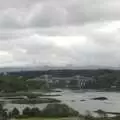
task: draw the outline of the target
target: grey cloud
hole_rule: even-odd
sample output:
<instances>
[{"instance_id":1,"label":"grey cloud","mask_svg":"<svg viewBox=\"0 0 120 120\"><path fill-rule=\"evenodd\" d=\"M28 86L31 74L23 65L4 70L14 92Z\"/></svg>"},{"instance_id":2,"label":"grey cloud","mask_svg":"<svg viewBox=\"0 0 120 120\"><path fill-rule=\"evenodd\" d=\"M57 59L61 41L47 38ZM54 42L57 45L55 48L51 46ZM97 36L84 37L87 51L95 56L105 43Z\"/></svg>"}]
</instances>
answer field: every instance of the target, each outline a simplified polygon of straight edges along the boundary
<instances>
[{"instance_id":1,"label":"grey cloud","mask_svg":"<svg viewBox=\"0 0 120 120\"><path fill-rule=\"evenodd\" d=\"M120 1L116 0L113 2L117 5L116 7L115 6L111 0L103 1L105 0L98 1L90 0L88 3L88 0L71 0L71 2L67 0L66 1L62 2L64 1L58 2L60 1L54 2L56 1L52 1L51 4L46 2L41 5L40 3L40 5L44 7L40 10L38 8L38 11L35 11L31 14L34 14L34 17L31 17L31 21L33 21L29 24L33 26L36 25L42 27L46 26L50 27L51 26L68 25L78 25L82 24L87 23L98 21L109 20L118 20L120 19L119 15L120 13L118 9L119 9L120 5ZM114 9L112 9L113 5L115 7ZM43 13L45 14L41 14L41 12ZM34 24L35 23L37 24Z\"/></svg>"},{"instance_id":2,"label":"grey cloud","mask_svg":"<svg viewBox=\"0 0 120 120\"><path fill-rule=\"evenodd\" d=\"M32 15L30 14L31 17L29 21L29 25L34 27L34 26L38 27L36 26L47 27L53 26L56 25L54 26L59 25L57 26L61 25L64 25L66 23L67 11L66 12L65 8L63 8L58 5L57 6L53 4L52 5L48 5L44 4L46 5L43 4L39 6L39 3L36 8L36 5L35 8L33 6L33 9L36 9L32 14Z\"/></svg>"},{"instance_id":3,"label":"grey cloud","mask_svg":"<svg viewBox=\"0 0 120 120\"><path fill-rule=\"evenodd\" d=\"M62 1L56 0L44 0L46 1L40 0L42 1L35 0L34 2L32 1L25 0L24 3L29 6L28 7L22 7L23 1L21 3L21 0L16 0L18 1L14 3L16 5L15 9L9 5L8 4L8 8L2 9L3 14L4 14L0 20L0 28L20 28L39 27L49 27L53 26L72 25L78 25L93 22L97 21L110 20L118 20L120 19L119 14L120 14L119 10L120 6L120 1L118 0L96 0L98 1L92 0L67 0L60 0ZM17 7L17 4L20 4L21 7ZM9 12L12 9L13 12ZM8 14L6 14L6 12L7 10L8 12ZM13 2L11 0L11 5ZM15 16L13 15L14 13L15 15Z\"/></svg>"},{"instance_id":4,"label":"grey cloud","mask_svg":"<svg viewBox=\"0 0 120 120\"><path fill-rule=\"evenodd\" d=\"M22 38L21 39L23 38L31 35L31 31L33 35L34 31L26 30L0 30L0 40L14 40Z\"/></svg>"},{"instance_id":5,"label":"grey cloud","mask_svg":"<svg viewBox=\"0 0 120 120\"><path fill-rule=\"evenodd\" d=\"M109 21L118 20L120 19L119 15L119 11L120 1L118 0L101 0L56 0L35 0L33 3L33 0L27 0L23 1L17 0L12 0L5 5L6 0L5 0L2 8L0 3L0 66L4 64L5 65L26 65L24 64L31 65L64 65L71 64L80 66L89 65L119 65L120 55L119 53L120 49L119 47L120 43L119 41L120 37L119 32L120 32L116 26L120 24L114 24ZM110 29L114 26L116 30L110 31L105 30L108 32L97 30L102 27L105 31L104 25L106 27L109 23L114 25L109 27L106 29ZM85 37L84 42L78 42L83 40L81 36ZM72 40L71 45L69 45L69 40ZM62 45L57 45L55 41L59 41L57 43ZM72 37L74 39L69 39ZM79 36L80 38L75 38ZM77 39L77 42L74 40Z\"/></svg>"},{"instance_id":6,"label":"grey cloud","mask_svg":"<svg viewBox=\"0 0 120 120\"><path fill-rule=\"evenodd\" d=\"M87 44L81 46L80 43L76 44L77 45L72 45L72 47L69 47L69 48L61 46L57 46L54 42L50 41L50 40L49 36L46 36L42 37L38 35L35 34L35 35L23 38L23 39L16 41L18 40L11 40L10 42L6 41L0 41L0 51L5 51L11 54L12 56L13 61L18 61L16 62L21 64L21 63L25 64L27 63L30 65L65 65L70 64L79 66L90 65L114 65L118 64L119 58L119 52L120 48L116 47L117 45L115 44L108 49L110 47L101 46L101 44L87 40ZM2 47L2 46L6 46L7 47ZM63 39L65 39L64 37L63 35ZM114 58L114 60L112 59L110 58ZM8 59L8 61L7 64L9 61ZM12 64L11 60L10 61Z\"/></svg>"},{"instance_id":7,"label":"grey cloud","mask_svg":"<svg viewBox=\"0 0 120 120\"><path fill-rule=\"evenodd\" d=\"M28 61L28 63L40 65L46 65L44 64L51 65L60 65L62 61L62 64L68 62L69 58L68 60L67 53L68 51L65 49L61 47L61 48L56 46L56 45L51 42L49 42L49 38L48 37L48 41L46 37L46 39L40 39L38 43L37 39L36 41L32 41L32 39L30 40L29 38L26 42L25 41L23 45L22 42L17 43L15 44L21 48L21 49L25 49L27 51L24 53L20 52L22 53L16 54L14 51L15 56L14 54L14 59L18 61L20 60L21 61ZM17 51L16 51L17 53L19 52Z\"/></svg>"},{"instance_id":8,"label":"grey cloud","mask_svg":"<svg viewBox=\"0 0 120 120\"><path fill-rule=\"evenodd\" d=\"M37 2L40 2L44 0L5 0L3 1L3 0L0 0L0 9L7 9L7 8L25 8L31 6L33 4ZM44 1L45 1L45 0Z\"/></svg>"},{"instance_id":9,"label":"grey cloud","mask_svg":"<svg viewBox=\"0 0 120 120\"><path fill-rule=\"evenodd\" d=\"M103 47L110 47L111 50L112 48L117 49L119 47L120 43L119 38L120 40L120 32L118 29L117 31L113 32L115 31L111 32L106 32L108 31L104 32L96 31L88 33L87 36L89 37L90 41Z\"/></svg>"}]
</instances>

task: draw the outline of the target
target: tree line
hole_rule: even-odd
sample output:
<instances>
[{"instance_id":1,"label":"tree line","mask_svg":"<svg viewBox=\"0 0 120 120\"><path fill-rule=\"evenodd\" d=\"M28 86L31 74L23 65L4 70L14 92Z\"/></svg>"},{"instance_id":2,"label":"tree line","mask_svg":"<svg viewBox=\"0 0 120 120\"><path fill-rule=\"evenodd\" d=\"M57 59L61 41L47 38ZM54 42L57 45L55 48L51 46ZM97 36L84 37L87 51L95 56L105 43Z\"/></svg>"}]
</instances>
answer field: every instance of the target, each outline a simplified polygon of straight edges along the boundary
<instances>
[{"instance_id":1,"label":"tree line","mask_svg":"<svg viewBox=\"0 0 120 120\"><path fill-rule=\"evenodd\" d=\"M105 88L107 89L111 89L112 86L116 86L117 88L115 89L119 90L120 88L120 70L109 70L105 69L107 70L57 70L39 71L35 71L15 72L9 73L6 75L0 75L0 91L3 92L10 92L23 91L27 91L37 89L46 90L44 89L49 89L47 84L46 81L42 81L36 82L37 81L32 81L28 83L27 79L28 80L29 78L40 77L38 76L46 74L59 77L71 77L77 75L79 75L89 77L94 77L95 81L94 82L88 81L84 87L83 89L101 89ZM64 84L65 83L61 83L61 84L56 87L62 87ZM78 84L73 82L76 82L74 81L69 84Z\"/></svg>"}]
</instances>

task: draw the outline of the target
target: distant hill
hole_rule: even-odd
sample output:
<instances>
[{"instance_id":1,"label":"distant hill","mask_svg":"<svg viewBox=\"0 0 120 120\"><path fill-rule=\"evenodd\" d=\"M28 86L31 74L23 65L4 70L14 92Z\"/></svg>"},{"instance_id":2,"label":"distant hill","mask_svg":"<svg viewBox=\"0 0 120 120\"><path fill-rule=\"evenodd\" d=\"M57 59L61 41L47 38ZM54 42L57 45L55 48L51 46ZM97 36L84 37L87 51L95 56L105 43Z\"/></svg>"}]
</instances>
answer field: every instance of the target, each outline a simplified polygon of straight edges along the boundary
<instances>
[{"instance_id":1,"label":"distant hill","mask_svg":"<svg viewBox=\"0 0 120 120\"><path fill-rule=\"evenodd\" d=\"M116 67L102 66L72 66L58 67L43 66L35 66L31 67L8 67L0 68L0 72L10 72L25 71L35 71L44 70L42 71L46 70L44 71L51 70L55 70L62 69L60 70L65 69L81 70L85 70L83 69L87 70L88 68L88 70L93 69L93 70L100 69L107 69L120 70L120 67Z\"/></svg>"}]
</instances>

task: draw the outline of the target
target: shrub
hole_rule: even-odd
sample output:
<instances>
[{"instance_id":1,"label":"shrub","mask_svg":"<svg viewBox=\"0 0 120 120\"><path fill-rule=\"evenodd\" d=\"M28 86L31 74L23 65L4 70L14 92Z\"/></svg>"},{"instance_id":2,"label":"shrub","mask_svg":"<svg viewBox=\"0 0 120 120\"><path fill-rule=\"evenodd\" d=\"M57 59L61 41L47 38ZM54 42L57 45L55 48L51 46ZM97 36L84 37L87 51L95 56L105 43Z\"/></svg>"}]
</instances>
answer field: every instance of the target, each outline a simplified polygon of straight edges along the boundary
<instances>
[{"instance_id":1,"label":"shrub","mask_svg":"<svg viewBox=\"0 0 120 120\"><path fill-rule=\"evenodd\" d=\"M26 107L23 111L23 115L26 116L31 116L31 109L28 107Z\"/></svg>"},{"instance_id":2,"label":"shrub","mask_svg":"<svg viewBox=\"0 0 120 120\"><path fill-rule=\"evenodd\" d=\"M20 114L19 110L16 108L14 108L11 113L11 117L15 118L19 116Z\"/></svg>"},{"instance_id":3,"label":"shrub","mask_svg":"<svg viewBox=\"0 0 120 120\"><path fill-rule=\"evenodd\" d=\"M41 115L41 111L37 108L32 108L31 111L31 116L36 117L40 116Z\"/></svg>"},{"instance_id":4,"label":"shrub","mask_svg":"<svg viewBox=\"0 0 120 120\"><path fill-rule=\"evenodd\" d=\"M75 116L73 117L78 116L79 116L79 113L71 108L64 104L59 104L55 103L57 104L48 104L46 108L43 109L43 111L41 111L37 108L32 108L32 109L28 107L27 107L23 110L23 114L20 116L18 116L22 118L35 117L70 117Z\"/></svg>"},{"instance_id":5,"label":"shrub","mask_svg":"<svg viewBox=\"0 0 120 120\"><path fill-rule=\"evenodd\" d=\"M98 113L99 117L104 118L108 117L106 112L100 109L96 111Z\"/></svg>"},{"instance_id":6,"label":"shrub","mask_svg":"<svg viewBox=\"0 0 120 120\"><path fill-rule=\"evenodd\" d=\"M46 108L43 110L42 115L45 117L63 117L74 116L78 116L79 114L79 113L71 108L64 104L48 104Z\"/></svg>"},{"instance_id":7,"label":"shrub","mask_svg":"<svg viewBox=\"0 0 120 120\"><path fill-rule=\"evenodd\" d=\"M7 113L7 109L4 109L3 106L5 104L1 103L0 104L0 120L6 120L8 116Z\"/></svg>"},{"instance_id":8,"label":"shrub","mask_svg":"<svg viewBox=\"0 0 120 120\"><path fill-rule=\"evenodd\" d=\"M41 111L37 108L32 108L32 109L28 107L27 107L23 110L23 114L19 117L21 118L34 117L39 117L41 115Z\"/></svg>"}]
</instances>

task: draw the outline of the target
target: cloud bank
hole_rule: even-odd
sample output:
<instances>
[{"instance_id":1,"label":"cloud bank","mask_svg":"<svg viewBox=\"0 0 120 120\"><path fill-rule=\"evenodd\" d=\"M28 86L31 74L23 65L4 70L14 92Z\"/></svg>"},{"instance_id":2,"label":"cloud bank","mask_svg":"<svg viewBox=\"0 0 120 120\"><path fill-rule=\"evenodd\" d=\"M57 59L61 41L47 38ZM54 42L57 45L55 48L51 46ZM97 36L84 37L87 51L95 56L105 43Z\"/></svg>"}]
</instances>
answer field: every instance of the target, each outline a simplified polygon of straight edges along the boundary
<instances>
[{"instance_id":1,"label":"cloud bank","mask_svg":"<svg viewBox=\"0 0 120 120\"><path fill-rule=\"evenodd\" d=\"M74 66L87 66L91 65L108 66L119 66L120 55L119 51L120 51L119 45L120 47L120 1L118 0L72 0L11 0L3 0L5 1L0 0L0 67L11 66L42 66L46 65L53 66L65 66L70 64Z\"/></svg>"}]
</instances>

